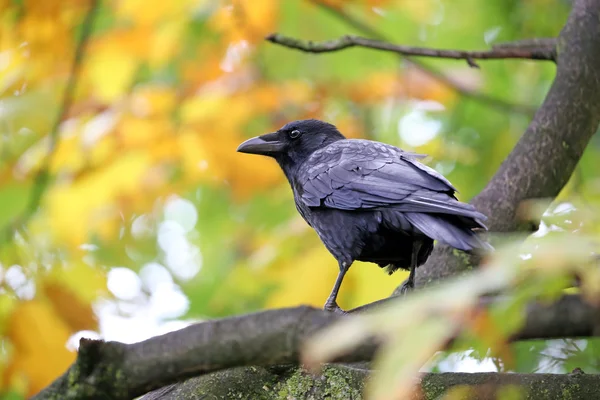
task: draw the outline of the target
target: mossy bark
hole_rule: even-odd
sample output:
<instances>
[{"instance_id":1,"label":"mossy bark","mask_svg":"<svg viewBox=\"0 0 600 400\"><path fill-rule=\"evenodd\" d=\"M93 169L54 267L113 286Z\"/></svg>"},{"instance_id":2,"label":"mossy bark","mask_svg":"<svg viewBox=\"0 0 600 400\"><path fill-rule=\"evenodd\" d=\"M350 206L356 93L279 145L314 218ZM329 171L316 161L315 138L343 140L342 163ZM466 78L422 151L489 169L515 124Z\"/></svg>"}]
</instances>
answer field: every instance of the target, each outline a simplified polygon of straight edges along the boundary
<instances>
[{"instance_id":1,"label":"mossy bark","mask_svg":"<svg viewBox=\"0 0 600 400\"><path fill-rule=\"evenodd\" d=\"M299 354L302 341L335 320L333 314L305 307L267 311L254 315L209 322L134 344L92 342L80 347L79 359L65 374L38 394L36 398L86 399L109 398L128 399L179 379L190 379L155 391L145 399L350 399L361 398L368 369L345 365L329 366L315 377L295 367L238 367L242 365L285 363L300 364ZM525 133L489 184L473 203L490 218L491 230L506 232L531 227L516 220L519 203L529 198L555 196L568 180L600 120L600 0L574 0L572 12L558 39L557 76L548 95ZM501 394L504 398L545 399L600 399L600 375L486 374L426 374L419 381L419 399L432 399L449 390L465 391L458 398L489 399ZM417 287L478 265L476 260L463 260L446 247L439 246L417 275ZM364 345L342 361L371 359L375 346ZM584 331L589 335L592 330L586 324Z\"/></svg>"},{"instance_id":2,"label":"mossy bark","mask_svg":"<svg viewBox=\"0 0 600 400\"><path fill-rule=\"evenodd\" d=\"M174 385L172 390L152 392L141 400L190 400L213 399L268 400L359 400L364 398L364 385L370 370L350 365L327 365L320 374L313 375L295 366L279 370L264 368L237 368L190 379L180 385ZM597 375L577 374L509 374L487 373L433 373L423 375L416 384L413 400L434 400L448 394L450 398L476 400L499 399L516 400L586 400L600 398L600 379Z\"/></svg>"},{"instance_id":3,"label":"mossy bark","mask_svg":"<svg viewBox=\"0 0 600 400\"><path fill-rule=\"evenodd\" d=\"M319 400L323 399L338 400L362 400L363 386L370 370L351 365L326 365L319 374L311 374L304 370L295 366L266 368L260 367L238 368L218 372L190 379L180 384L161 389L144 396L142 400L171 400L180 399L184 400L211 399L270 400L289 400L298 399Z\"/></svg>"}]
</instances>

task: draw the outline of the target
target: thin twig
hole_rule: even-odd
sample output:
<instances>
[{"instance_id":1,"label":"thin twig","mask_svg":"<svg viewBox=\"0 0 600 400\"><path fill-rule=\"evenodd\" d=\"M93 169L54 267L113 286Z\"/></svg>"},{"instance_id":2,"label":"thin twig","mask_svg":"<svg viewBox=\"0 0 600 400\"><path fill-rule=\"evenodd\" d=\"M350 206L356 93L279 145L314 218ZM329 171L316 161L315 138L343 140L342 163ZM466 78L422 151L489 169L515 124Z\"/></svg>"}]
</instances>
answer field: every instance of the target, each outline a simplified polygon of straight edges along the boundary
<instances>
[{"instance_id":1,"label":"thin twig","mask_svg":"<svg viewBox=\"0 0 600 400\"><path fill-rule=\"evenodd\" d=\"M514 41L506 42L502 42L492 45L492 49L516 49L539 48L544 47L549 48L555 50L557 43L557 38L533 38L531 39L523 39Z\"/></svg>"},{"instance_id":2,"label":"thin twig","mask_svg":"<svg viewBox=\"0 0 600 400\"><path fill-rule=\"evenodd\" d=\"M16 226L23 224L35 213L40 204L44 194L48 186L50 178L50 169L53 157L59 140L60 126L61 123L68 113L73 101L74 94L80 73L81 65L90 36L93 29L94 21L99 6L100 0L90 0L90 6L83 22L80 36L76 46L74 56L65 88L61 106L49 134L49 140L47 154L41 167L35 177L31 195L26 209L22 215L14 220L7 228L9 239L12 232Z\"/></svg>"},{"instance_id":3,"label":"thin twig","mask_svg":"<svg viewBox=\"0 0 600 400\"><path fill-rule=\"evenodd\" d=\"M404 61L412 65L443 84L452 89L460 95L480 102L487 105L503 111L517 112L528 115L533 115L537 108L532 106L511 103L504 100L493 97L480 92L471 90L460 83L455 81L436 69L420 61L407 56L399 55ZM315 4L363 34L372 38L382 41L390 41L387 37L375 29L341 9L332 7L318 0L310 0Z\"/></svg>"},{"instance_id":4,"label":"thin twig","mask_svg":"<svg viewBox=\"0 0 600 400\"><path fill-rule=\"evenodd\" d=\"M76 47L75 53L70 72L65 89L61 107L50 132L49 139L48 152L43 165L35 179L35 187L28 207L29 213L33 213L39 204L48 184L49 176L49 171L51 164L59 138L59 132L60 124L70 109L80 72L81 63L86 49L89 38L93 29L93 23L100 0L91 0L89 9L84 19L81 34Z\"/></svg>"},{"instance_id":5,"label":"thin twig","mask_svg":"<svg viewBox=\"0 0 600 400\"><path fill-rule=\"evenodd\" d=\"M466 60L471 67L480 68L474 60L511 59L554 60L554 53L550 47L513 48L503 48L481 51L450 50L416 47L394 44L382 41L352 35L348 35L332 40L319 42L305 41L275 33L267 36L267 40L273 43L307 52L320 53L337 51L356 46L361 47L393 52L406 56L414 56Z\"/></svg>"}]
</instances>

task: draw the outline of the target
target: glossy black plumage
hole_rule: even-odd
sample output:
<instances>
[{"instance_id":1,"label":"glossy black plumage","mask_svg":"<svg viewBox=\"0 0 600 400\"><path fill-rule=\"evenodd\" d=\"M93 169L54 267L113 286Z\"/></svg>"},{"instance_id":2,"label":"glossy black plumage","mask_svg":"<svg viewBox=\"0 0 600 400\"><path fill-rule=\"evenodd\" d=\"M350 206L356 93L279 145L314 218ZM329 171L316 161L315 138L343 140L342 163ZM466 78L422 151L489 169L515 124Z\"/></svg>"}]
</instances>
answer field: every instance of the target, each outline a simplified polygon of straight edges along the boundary
<instances>
[{"instance_id":1,"label":"glossy black plumage","mask_svg":"<svg viewBox=\"0 0 600 400\"><path fill-rule=\"evenodd\" d=\"M492 248L478 237L474 229L486 227L481 222L487 218L468 204L459 202L454 195L456 189L441 174L417 161L418 155L405 152L391 145L368 140L346 139L333 125L317 120L305 120L289 123L277 132L250 139L239 146L238 151L271 156L279 163L292 187L297 209L310 226L315 230L327 248L339 262L340 274L326 305L327 309L338 310L335 299L345 272L355 260L377 263L391 273L400 268L412 270L407 288L411 287L415 268L423 264L431 252L434 239L466 252L476 248Z\"/></svg>"}]
</instances>

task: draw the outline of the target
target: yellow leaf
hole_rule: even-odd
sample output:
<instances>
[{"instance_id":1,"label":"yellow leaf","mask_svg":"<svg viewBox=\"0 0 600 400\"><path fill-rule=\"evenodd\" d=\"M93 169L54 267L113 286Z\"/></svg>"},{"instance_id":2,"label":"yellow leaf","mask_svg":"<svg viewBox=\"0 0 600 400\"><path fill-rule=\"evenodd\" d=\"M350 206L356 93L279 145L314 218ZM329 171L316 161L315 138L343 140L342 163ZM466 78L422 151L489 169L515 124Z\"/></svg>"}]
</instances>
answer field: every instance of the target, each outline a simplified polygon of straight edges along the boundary
<instances>
[{"instance_id":1,"label":"yellow leaf","mask_svg":"<svg viewBox=\"0 0 600 400\"><path fill-rule=\"evenodd\" d=\"M151 85L145 85L141 86L136 86L135 90L129 98L131 111L136 117L147 117L168 116L175 108L177 100L176 94L174 88L165 86Z\"/></svg>"},{"instance_id":2,"label":"yellow leaf","mask_svg":"<svg viewBox=\"0 0 600 400\"><path fill-rule=\"evenodd\" d=\"M31 396L49 384L58 376L64 372L75 359L75 353L69 351L66 347L66 343L71 334L67 326L49 303L38 300L33 300L20 303L15 309L11 316L9 321L7 334L13 346L12 356L5 372L5 381L10 383L24 378L28 384L28 396Z\"/></svg>"},{"instance_id":3,"label":"yellow leaf","mask_svg":"<svg viewBox=\"0 0 600 400\"><path fill-rule=\"evenodd\" d=\"M116 202L126 196L134 196L144 189L144 182L143 178L149 168L151 159L149 154L142 152L130 152L120 156L107 166L83 177L72 183L54 186L49 190L47 198L47 222L57 241L64 241L76 248L87 240L90 233L95 232L102 234L112 232L115 224L120 220L118 207Z\"/></svg>"},{"instance_id":4,"label":"yellow leaf","mask_svg":"<svg viewBox=\"0 0 600 400\"><path fill-rule=\"evenodd\" d=\"M117 139L124 148L139 148L142 150L151 143L155 142L165 135L172 131L172 129L170 121L166 119L142 119L129 117L125 117L121 122L119 127L117 130Z\"/></svg>"},{"instance_id":5,"label":"yellow leaf","mask_svg":"<svg viewBox=\"0 0 600 400\"><path fill-rule=\"evenodd\" d=\"M6 328L8 324L8 321L18 303L16 299L12 296L5 293L0 295L0 335L3 335Z\"/></svg>"},{"instance_id":6,"label":"yellow leaf","mask_svg":"<svg viewBox=\"0 0 600 400\"><path fill-rule=\"evenodd\" d=\"M382 72L378 72L367 75L363 80L350 86L348 95L355 101L361 103L380 101L390 96L402 93L403 85L400 79L397 71L386 71Z\"/></svg>"},{"instance_id":7,"label":"yellow leaf","mask_svg":"<svg viewBox=\"0 0 600 400\"><path fill-rule=\"evenodd\" d=\"M214 125L211 130L218 126L220 130L221 135L237 135L236 129L238 125L247 120L252 116L254 109L254 103L247 98L230 96L225 90L217 89L188 99L182 104L181 111L181 118L183 123L192 123L205 125L211 121ZM224 112L227 114L227 118L221 117Z\"/></svg>"},{"instance_id":8,"label":"yellow leaf","mask_svg":"<svg viewBox=\"0 0 600 400\"><path fill-rule=\"evenodd\" d=\"M186 177L193 182L202 179L208 179L210 175L207 173L209 165L207 160L208 158L206 151L202 145L202 141L196 133L190 130L185 130L177 136L177 141L182 168Z\"/></svg>"},{"instance_id":9,"label":"yellow leaf","mask_svg":"<svg viewBox=\"0 0 600 400\"><path fill-rule=\"evenodd\" d=\"M312 87L305 81L287 81L279 85L280 94L280 98L292 104L303 104L307 103L312 100L314 95L314 91Z\"/></svg>"},{"instance_id":10,"label":"yellow leaf","mask_svg":"<svg viewBox=\"0 0 600 400\"><path fill-rule=\"evenodd\" d=\"M92 302L96 301L99 297L108 295L106 276L103 270L89 266L81 262L65 266L54 266L46 276L42 277L38 285L57 311L68 324L73 331L97 329L97 320L92 308Z\"/></svg>"},{"instance_id":11,"label":"yellow leaf","mask_svg":"<svg viewBox=\"0 0 600 400\"><path fill-rule=\"evenodd\" d=\"M109 160L117 154L117 140L116 135L111 135L104 137L96 143L94 145L86 154L88 163L90 167L102 167Z\"/></svg>"},{"instance_id":12,"label":"yellow leaf","mask_svg":"<svg viewBox=\"0 0 600 400\"><path fill-rule=\"evenodd\" d=\"M146 0L128 0L116 3L116 15L126 20L132 21L136 24L143 25L153 25L165 20L178 19L183 19L188 17L188 12L192 11L192 8L200 9L207 0L180 0L172 2L152 2L151 7Z\"/></svg>"},{"instance_id":13,"label":"yellow leaf","mask_svg":"<svg viewBox=\"0 0 600 400\"><path fill-rule=\"evenodd\" d=\"M227 137L222 137L217 141L209 136L206 139L202 137L202 147L207 153L207 167L210 172L225 179L230 183L234 197L238 200L245 199L250 195L265 188L281 182L284 178L275 162L265 157L256 157L244 155L241 156L234 151L242 140L236 137L231 138Z\"/></svg>"},{"instance_id":14,"label":"yellow leaf","mask_svg":"<svg viewBox=\"0 0 600 400\"><path fill-rule=\"evenodd\" d=\"M274 31L276 21L279 10L279 2L271 0L237 0L229 7L221 7L215 12L210 21L210 24L212 28L227 34L230 42L238 42L244 40L252 43L262 41L265 35Z\"/></svg>"},{"instance_id":15,"label":"yellow leaf","mask_svg":"<svg viewBox=\"0 0 600 400\"><path fill-rule=\"evenodd\" d=\"M87 60L88 66L87 75L93 87L93 93L103 102L111 103L124 94L130 85L138 64L138 59L133 55L124 52L110 51L102 51L94 53L90 53Z\"/></svg>"},{"instance_id":16,"label":"yellow leaf","mask_svg":"<svg viewBox=\"0 0 600 400\"><path fill-rule=\"evenodd\" d=\"M45 282L43 286L44 293L48 298L56 310L72 331L93 330L97 330L97 319L91 307L91 303L84 303L76 293L71 288L56 282ZM88 282L80 281L84 286L88 286Z\"/></svg>"},{"instance_id":17,"label":"yellow leaf","mask_svg":"<svg viewBox=\"0 0 600 400\"><path fill-rule=\"evenodd\" d=\"M315 246L295 262L283 267L280 265L273 266L277 271L279 285L276 291L271 295L266 304L266 308L273 308L293 306L305 304L317 307L322 307L332 288L338 272L337 264L329 252L322 246ZM342 284L341 294L345 292L346 288Z\"/></svg>"},{"instance_id":18,"label":"yellow leaf","mask_svg":"<svg viewBox=\"0 0 600 400\"><path fill-rule=\"evenodd\" d=\"M51 172L55 173L60 170L60 172L76 172L84 166L86 162L85 153L81 151L80 141L78 137L74 135L70 135L59 141L52 159Z\"/></svg>"},{"instance_id":19,"label":"yellow leaf","mask_svg":"<svg viewBox=\"0 0 600 400\"><path fill-rule=\"evenodd\" d=\"M396 288L408 277L408 272L403 270L396 271L392 276L388 275L386 271L371 263L354 262L343 281L350 294L342 299L345 301L339 303L341 307L346 309L353 308L378 300L391 295Z\"/></svg>"},{"instance_id":20,"label":"yellow leaf","mask_svg":"<svg viewBox=\"0 0 600 400\"><path fill-rule=\"evenodd\" d=\"M401 4L402 9L403 13L406 12L406 14L412 16L416 22L425 23L429 22L437 10L434 6L437 3L433 2L423 1L404 0Z\"/></svg>"},{"instance_id":21,"label":"yellow leaf","mask_svg":"<svg viewBox=\"0 0 600 400\"><path fill-rule=\"evenodd\" d=\"M152 67L158 67L171 60L179 50L181 39L181 34L183 33L185 26L184 24L185 20L180 20L182 21L171 22L155 29L152 39L152 43L149 50L149 57L148 57ZM170 4L174 2L164 2ZM145 8L152 8L150 7L142 7Z\"/></svg>"}]
</instances>

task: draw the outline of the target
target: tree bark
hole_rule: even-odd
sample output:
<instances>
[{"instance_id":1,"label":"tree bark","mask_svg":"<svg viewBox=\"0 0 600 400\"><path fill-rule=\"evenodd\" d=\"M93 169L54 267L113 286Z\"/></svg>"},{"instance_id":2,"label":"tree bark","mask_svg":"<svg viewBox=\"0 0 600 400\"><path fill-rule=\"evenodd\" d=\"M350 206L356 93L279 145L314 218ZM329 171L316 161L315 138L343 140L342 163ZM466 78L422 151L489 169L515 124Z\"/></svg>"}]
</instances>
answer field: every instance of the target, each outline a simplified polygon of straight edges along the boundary
<instances>
[{"instance_id":1,"label":"tree bark","mask_svg":"<svg viewBox=\"0 0 600 400\"><path fill-rule=\"evenodd\" d=\"M271 400L303 399L310 400L328 399L333 400L363 400L363 383L369 376L370 370L350 365L327 365L321 374L312 375L300 369L295 369L282 374L262 367L238 368L193 378L180 385L172 385L145 397L141 400L214 399ZM559 399L586 400L600 398L600 376L589 374L517 374L495 373L428 373L418 377L412 400L433 400L438 399L450 390L456 394L453 398L474 400L479 399L515 398L533 400L555 400Z\"/></svg>"},{"instance_id":2,"label":"tree bark","mask_svg":"<svg viewBox=\"0 0 600 400\"><path fill-rule=\"evenodd\" d=\"M600 122L600 0L575 0L568 21L558 37L557 50L557 70L556 77L544 101L524 134L494 176L480 194L473 199L472 204L490 218L486 223L492 232L532 231L538 228L529 221L520 221L518 217L519 206L525 199L552 198L557 196L569 179ZM421 286L470 269L479 263L477 257L457 256L457 252L446 246L436 246L427 263L419 268L416 275L416 286Z\"/></svg>"},{"instance_id":3,"label":"tree bark","mask_svg":"<svg viewBox=\"0 0 600 400\"><path fill-rule=\"evenodd\" d=\"M175 382L196 376L208 376L194 380L204 388L214 386L218 393L222 393L220 385L245 387L256 395L255 381L273 381L270 386L281 389L288 377L300 372L296 367L272 368L279 365L297 366L300 362L300 355L304 342L315 333L345 316L309 307L298 307L287 309L270 310L247 315L200 323L137 343L129 344L82 339L77 360L63 375L37 395L33 399L60 399L65 400L107 398L115 400L127 400L159 388L152 396L167 396L176 389L178 394L185 387L194 389L189 395L198 395L200 389L190 383L172 388L161 388ZM522 329L510 339L514 340L536 338L587 337L599 334L599 310L576 296L566 296L552 305L532 304L527 308ZM346 363L369 362L377 350L377 343L369 342L334 361ZM353 381L345 387L349 391L362 387L362 375L360 382L354 381L357 376L344 369L344 379ZM241 376L257 378L236 384ZM334 383L328 381L319 386L323 390ZM271 379L269 373L285 377L277 380ZM331 378L333 374L322 374L320 380ZM236 368L238 372L222 372ZM569 315L569 320L564 319L565 312ZM228 377L234 380L225 384ZM298 380L305 375L296 375Z\"/></svg>"},{"instance_id":4,"label":"tree bark","mask_svg":"<svg viewBox=\"0 0 600 400\"><path fill-rule=\"evenodd\" d=\"M208 399L231 398L340 398L359 398L367 371L353 366L338 366L306 381L306 373L294 368L273 368L268 366L283 364L298 364L299 348L303 339L340 317L307 307L270 311L197 325L131 345L112 342L83 341L75 364L61 377L34 398L41 399L71 399L98 398L129 399L181 379L198 376L180 384L159 389L149 398L198 398ZM487 186L472 202L475 206L490 217L489 226L494 232L528 231L532 226L517 219L517 210L523 200L544 197L555 197L567 182L600 120L600 0L575 0L568 21L558 37L556 78L545 100L525 133ZM527 389L532 399L559 398L585 399L598 398L598 376L584 375L429 374L421 378L420 386L425 398L435 398L449 388L462 384L472 387L510 388L512 384ZM477 266L478 260L458 256L446 247L438 246L428 261L417 273L417 287ZM569 308L558 313L561 322L549 331L564 336L575 326L573 320L565 323L565 317L572 319L583 315L589 334L597 333L597 309L578 314ZM345 361L369 360L375 349L374 344L368 344L347 357ZM522 335L534 337L526 324ZM540 318L538 324L548 323L548 319Z\"/></svg>"}]
</instances>

